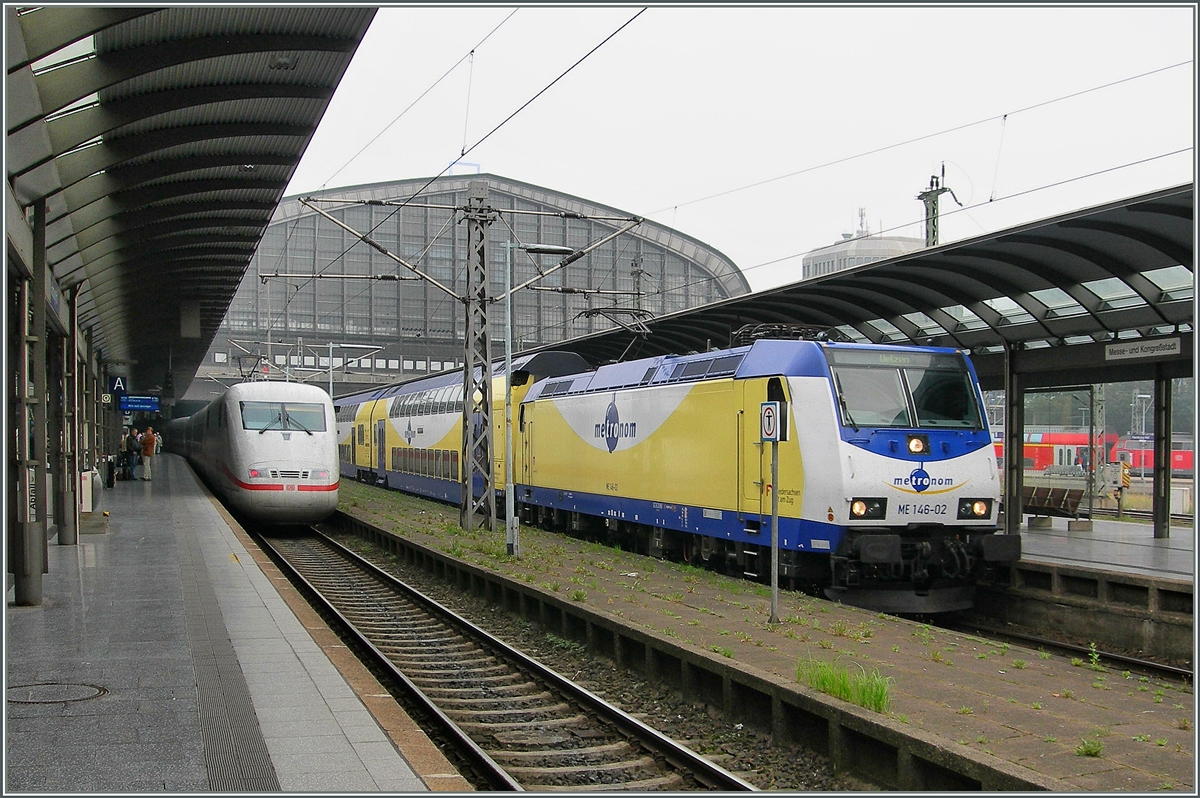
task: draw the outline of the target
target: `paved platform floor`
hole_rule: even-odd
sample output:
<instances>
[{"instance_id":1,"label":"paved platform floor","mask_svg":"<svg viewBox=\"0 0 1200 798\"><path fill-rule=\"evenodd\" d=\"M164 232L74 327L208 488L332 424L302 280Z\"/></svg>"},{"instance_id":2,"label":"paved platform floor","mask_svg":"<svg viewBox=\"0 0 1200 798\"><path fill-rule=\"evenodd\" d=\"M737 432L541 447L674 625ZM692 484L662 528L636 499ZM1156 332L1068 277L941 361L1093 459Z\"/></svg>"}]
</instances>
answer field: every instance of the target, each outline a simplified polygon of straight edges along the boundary
<instances>
[{"instance_id":1,"label":"paved platform floor","mask_svg":"<svg viewBox=\"0 0 1200 798\"><path fill-rule=\"evenodd\" d=\"M6 614L6 753L3 792L149 792L230 791L411 792L429 789L268 580L181 457L166 455L156 458L153 481L119 482L102 494L99 505L74 546L50 545L41 606L15 607L10 589Z\"/></svg>"},{"instance_id":2,"label":"paved platform floor","mask_svg":"<svg viewBox=\"0 0 1200 798\"><path fill-rule=\"evenodd\" d=\"M1169 579L1190 580L1194 577L1196 553L1194 528L1190 526L1171 526L1169 538L1154 538L1152 527L1146 523L1094 520L1092 531L1068 531L1068 518L1051 518L1052 528L1031 528L1026 524L1021 527L1023 560L1122 572Z\"/></svg>"}]
</instances>

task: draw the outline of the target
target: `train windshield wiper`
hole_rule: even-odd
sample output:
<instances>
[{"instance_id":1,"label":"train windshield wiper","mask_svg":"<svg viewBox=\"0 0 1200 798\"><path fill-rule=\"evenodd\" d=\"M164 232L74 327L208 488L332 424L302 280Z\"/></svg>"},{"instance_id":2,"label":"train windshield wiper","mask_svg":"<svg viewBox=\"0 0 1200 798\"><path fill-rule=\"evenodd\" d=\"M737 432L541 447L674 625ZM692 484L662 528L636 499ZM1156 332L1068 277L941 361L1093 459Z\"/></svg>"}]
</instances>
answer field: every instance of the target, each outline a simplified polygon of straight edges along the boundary
<instances>
[{"instance_id":1,"label":"train windshield wiper","mask_svg":"<svg viewBox=\"0 0 1200 798\"><path fill-rule=\"evenodd\" d=\"M846 419L850 424L856 433L860 430L855 422L845 400L842 386L839 375L835 372L834 376L838 399L844 415Z\"/></svg>"},{"instance_id":2,"label":"train windshield wiper","mask_svg":"<svg viewBox=\"0 0 1200 798\"><path fill-rule=\"evenodd\" d=\"M298 417L292 414L288 414L286 427L290 429L294 428L298 428L304 431L312 437L313 432L309 429L300 421Z\"/></svg>"},{"instance_id":3,"label":"train windshield wiper","mask_svg":"<svg viewBox=\"0 0 1200 798\"><path fill-rule=\"evenodd\" d=\"M282 423L282 411L275 414L274 418L273 418L258 431L260 435L272 427L275 423Z\"/></svg>"}]
</instances>

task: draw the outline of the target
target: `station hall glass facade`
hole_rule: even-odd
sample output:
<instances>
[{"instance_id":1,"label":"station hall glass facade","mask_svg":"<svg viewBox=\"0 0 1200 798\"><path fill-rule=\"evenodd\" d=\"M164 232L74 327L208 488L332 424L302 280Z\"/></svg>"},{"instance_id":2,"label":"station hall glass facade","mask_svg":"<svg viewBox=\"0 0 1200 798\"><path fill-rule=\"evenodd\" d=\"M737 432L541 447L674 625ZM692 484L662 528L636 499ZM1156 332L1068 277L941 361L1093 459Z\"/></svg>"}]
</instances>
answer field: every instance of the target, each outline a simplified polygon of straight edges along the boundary
<instances>
[{"instance_id":1,"label":"station hall glass facade","mask_svg":"<svg viewBox=\"0 0 1200 798\"><path fill-rule=\"evenodd\" d=\"M280 202L185 400L206 401L225 384L253 377L305 380L324 387L332 376L335 395L373 384L394 382L458 367L464 362L464 305L424 280L412 278L405 268L292 197ZM508 243L551 245L582 249L618 229L630 214L548 189L493 175L479 174L423 179L342 188L308 195L318 207L428 274L460 296L467 292L468 225L463 214L472 180L488 184L487 206L500 212L487 228L489 296L502 297ZM749 293L749 285L739 269L721 253L682 233L647 221L513 296L513 352L613 328L615 321L586 311L613 306L638 309L657 316ZM511 249L514 287L557 265L562 255L534 255ZM488 313L493 357L503 358L504 304L496 301ZM559 289L587 289L592 293L565 293Z\"/></svg>"}]
</instances>

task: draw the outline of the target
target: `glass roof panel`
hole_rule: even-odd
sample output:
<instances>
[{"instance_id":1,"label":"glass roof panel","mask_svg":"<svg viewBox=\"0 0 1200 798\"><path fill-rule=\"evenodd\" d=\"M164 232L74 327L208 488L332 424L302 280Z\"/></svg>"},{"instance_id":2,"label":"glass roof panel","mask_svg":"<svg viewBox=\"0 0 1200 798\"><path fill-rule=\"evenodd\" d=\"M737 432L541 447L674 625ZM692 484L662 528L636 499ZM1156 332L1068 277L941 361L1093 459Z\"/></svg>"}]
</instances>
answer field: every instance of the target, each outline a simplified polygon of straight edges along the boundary
<instances>
[{"instance_id":1,"label":"glass roof panel","mask_svg":"<svg viewBox=\"0 0 1200 798\"><path fill-rule=\"evenodd\" d=\"M1080 315L1086 313L1086 309L1062 289L1057 287L1030 292L1030 296L1045 305L1049 311L1051 317L1060 317Z\"/></svg>"},{"instance_id":2,"label":"glass roof panel","mask_svg":"<svg viewBox=\"0 0 1200 798\"><path fill-rule=\"evenodd\" d=\"M51 121L59 119L77 111L92 107L99 105L99 97L98 93L93 93L65 107L61 110L52 114L47 115L46 120Z\"/></svg>"},{"instance_id":3,"label":"glass roof panel","mask_svg":"<svg viewBox=\"0 0 1200 798\"><path fill-rule=\"evenodd\" d=\"M1003 324L1016 324L1033 322L1033 317L1011 298L1005 297L996 297L998 298L984 300L984 303L1001 315Z\"/></svg>"},{"instance_id":4,"label":"glass roof panel","mask_svg":"<svg viewBox=\"0 0 1200 798\"><path fill-rule=\"evenodd\" d=\"M1181 265L1145 272L1144 276L1153 283L1163 292L1158 301L1167 301L1188 299L1194 297L1194 276L1191 270Z\"/></svg>"},{"instance_id":5,"label":"glass roof panel","mask_svg":"<svg viewBox=\"0 0 1200 798\"><path fill-rule=\"evenodd\" d=\"M857 329L849 325L842 325L835 328L846 335L854 341L860 343L865 343L870 340Z\"/></svg>"},{"instance_id":6,"label":"glass roof panel","mask_svg":"<svg viewBox=\"0 0 1200 798\"><path fill-rule=\"evenodd\" d=\"M1084 288L1090 291L1103 301L1106 309L1137 306L1145 304L1142 300L1130 286L1118 278L1109 278L1102 280L1094 281L1082 284Z\"/></svg>"},{"instance_id":7,"label":"glass roof panel","mask_svg":"<svg viewBox=\"0 0 1200 798\"><path fill-rule=\"evenodd\" d=\"M923 335L932 334L940 335L946 333L946 330L938 323L922 312L917 312L904 314L903 318L916 325Z\"/></svg>"},{"instance_id":8,"label":"glass roof panel","mask_svg":"<svg viewBox=\"0 0 1200 798\"><path fill-rule=\"evenodd\" d=\"M959 330L966 331L976 330L986 328L987 324L969 309L961 305L955 305L940 309L959 321Z\"/></svg>"},{"instance_id":9,"label":"glass roof panel","mask_svg":"<svg viewBox=\"0 0 1200 798\"><path fill-rule=\"evenodd\" d=\"M1143 276L1165 291L1175 290L1183 288L1192 289L1194 276L1191 270L1181 265L1176 265L1170 267L1144 272Z\"/></svg>"},{"instance_id":10,"label":"glass roof panel","mask_svg":"<svg viewBox=\"0 0 1200 798\"><path fill-rule=\"evenodd\" d=\"M32 64L31 67L35 75L43 74L70 63L95 56L94 37L89 36L47 55Z\"/></svg>"},{"instance_id":11,"label":"glass roof panel","mask_svg":"<svg viewBox=\"0 0 1200 798\"><path fill-rule=\"evenodd\" d=\"M876 319L866 322L870 325L886 335L886 336L891 337L901 333L896 327L886 320L882 319Z\"/></svg>"}]
</instances>

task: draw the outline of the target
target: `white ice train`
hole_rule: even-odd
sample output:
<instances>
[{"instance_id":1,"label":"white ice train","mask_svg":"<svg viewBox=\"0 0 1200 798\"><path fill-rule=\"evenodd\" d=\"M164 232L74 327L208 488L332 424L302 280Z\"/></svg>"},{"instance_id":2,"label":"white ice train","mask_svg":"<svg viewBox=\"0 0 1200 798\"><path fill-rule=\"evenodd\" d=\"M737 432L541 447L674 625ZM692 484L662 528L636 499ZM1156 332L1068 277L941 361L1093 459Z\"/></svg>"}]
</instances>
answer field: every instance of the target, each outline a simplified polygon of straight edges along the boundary
<instances>
[{"instance_id":1,"label":"white ice train","mask_svg":"<svg viewBox=\"0 0 1200 798\"><path fill-rule=\"evenodd\" d=\"M337 508L339 475L333 405L327 393L318 387L293 382L261 381L234 384L197 414L168 422L164 440L167 450L184 456L238 514L260 522L289 523L311 523L325 518Z\"/></svg>"}]
</instances>

